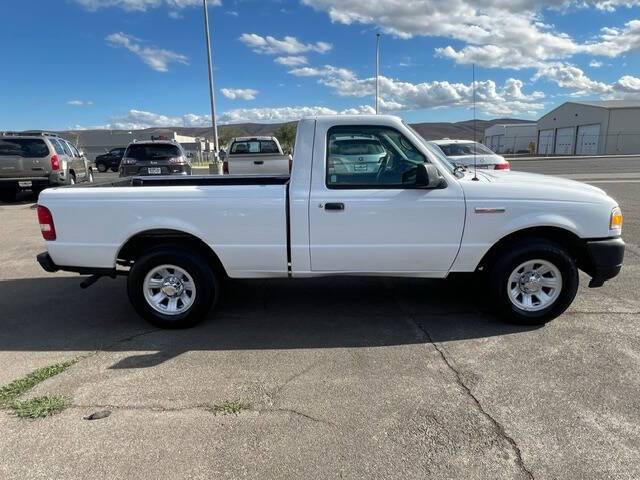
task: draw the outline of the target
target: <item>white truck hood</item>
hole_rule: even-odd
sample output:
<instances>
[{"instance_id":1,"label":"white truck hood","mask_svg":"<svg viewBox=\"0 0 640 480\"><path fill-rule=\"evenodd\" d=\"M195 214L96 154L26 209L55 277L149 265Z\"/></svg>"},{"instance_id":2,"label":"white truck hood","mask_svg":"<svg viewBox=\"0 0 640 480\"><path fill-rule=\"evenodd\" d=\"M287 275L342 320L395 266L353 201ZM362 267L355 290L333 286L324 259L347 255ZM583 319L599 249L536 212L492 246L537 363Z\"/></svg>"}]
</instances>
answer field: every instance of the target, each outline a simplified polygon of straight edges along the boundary
<instances>
[{"instance_id":1,"label":"white truck hood","mask_svg":"<svg viewBox=\"0 0 640 480\"><path fill-rule=\"evenodd\" d=\"M473 181L474 173L471 167L461 180L465 192L477 191L471 184L493 184L491 189L495 196L503 196L511 198L544 198L550 200L557 200L580 201L602 203L606 199L610 200L605 191L597 187L576 181L560 177L521 172L509 171L505 172L497 171L478 170L477 175L479 182ZM487 193L486 187L481 189Z\"/></svg>"}]
</instances>

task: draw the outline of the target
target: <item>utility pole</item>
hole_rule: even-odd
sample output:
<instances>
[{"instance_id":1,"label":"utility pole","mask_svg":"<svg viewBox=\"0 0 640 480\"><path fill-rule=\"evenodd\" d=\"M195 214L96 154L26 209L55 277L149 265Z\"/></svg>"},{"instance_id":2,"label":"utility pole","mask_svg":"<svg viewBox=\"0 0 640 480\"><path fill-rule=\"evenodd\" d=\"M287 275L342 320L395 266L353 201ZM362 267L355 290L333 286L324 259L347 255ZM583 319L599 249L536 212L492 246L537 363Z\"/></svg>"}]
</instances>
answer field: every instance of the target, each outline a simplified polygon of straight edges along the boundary
<instances>
[{"instance_id":1,"label":"utility pole","mask_svg":"<svg viewBox=\"0 0 640 480\"><path fill-rule=\"evenodd\" d=\"M207 0L203 0L204 16L206 40L208 65L209 84L210 94L211 111L213 134L215 160L217 161L219 150L217 125L215 111L214 87L212 65L211 47L209 27Z\"/></svg>"},{"instance_id":2,"label":"utility pole","mask_svg":"<svg viewBox=\"0 0 640 480\"><path fill-rule=\"evenodd\" d=\"M375 85L376 85L375 108L375 112L377 116L379 113L379 49L380 33L376 33L376 80Z\"/></svg>"}]
</instances>

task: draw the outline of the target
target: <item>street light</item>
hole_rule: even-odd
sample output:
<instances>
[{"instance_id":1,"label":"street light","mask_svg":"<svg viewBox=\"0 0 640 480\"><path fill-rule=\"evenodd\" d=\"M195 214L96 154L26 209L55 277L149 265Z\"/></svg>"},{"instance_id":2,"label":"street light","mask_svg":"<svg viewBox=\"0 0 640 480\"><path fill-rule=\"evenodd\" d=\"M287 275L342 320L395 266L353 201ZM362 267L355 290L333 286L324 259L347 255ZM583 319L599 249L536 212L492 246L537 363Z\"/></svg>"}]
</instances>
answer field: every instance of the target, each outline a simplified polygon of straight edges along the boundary
<instances>
[{"instance_id":1,"label":"street light","mask_svg":"<svg viewBox=\"0 0 640 480\"><path fill-rule=\"evenodd\" d=\"M376 87L375 110L376 115L379 114L379 49L380 33L376 33Z\"/></svg>"},{"instance_id":2,"label":"street light","mask_svg":"<svg viewBox=\"0 0 640 480\"><path fill-rule=\"evenodd\" d=\"M217 160L219 147L217 125L215 113L214 85L213 78L211 48L209 26L207 0L203 0L204 16L206 40L208 65L209 84L212 122L215 160Z\"/></svg>"}]
</instances>

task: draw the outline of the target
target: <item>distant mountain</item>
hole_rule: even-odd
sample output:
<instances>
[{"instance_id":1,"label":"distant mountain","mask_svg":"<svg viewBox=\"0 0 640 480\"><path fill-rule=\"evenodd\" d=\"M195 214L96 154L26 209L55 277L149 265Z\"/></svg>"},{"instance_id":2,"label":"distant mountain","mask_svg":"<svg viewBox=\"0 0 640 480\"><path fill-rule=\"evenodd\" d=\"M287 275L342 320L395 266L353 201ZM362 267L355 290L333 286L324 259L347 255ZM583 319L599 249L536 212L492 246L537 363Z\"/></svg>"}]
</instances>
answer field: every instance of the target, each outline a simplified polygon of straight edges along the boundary
<instances>
[{"instance_id":1,"label":"distant mountain","mask_svg":"<svg viewBox=\"0 0 640 480\"><path fill-rule=\"evenodd\" d=\"M474 139L473 128L474 120L467 120L453 123L442 122L416 123L410 125L426 139L439 139L443 138L462 139ZM273 135L284 123L270 123L266 124L252 123L242 123L240 124L222 125L218 126L219 137L231 134L252 136ZM212 139L212 127L167 127L165 128L152 128L134 131L159 135L165 132L175 132L181 135ZM493 125L503 123L531 123L530 121L519 119L501 118L490 120L476 120L476 139L481 140L484 136L484 130ZM79 137L80 144L82 144L83 132L89 132L93 130L80 130L72 132ZM113 131L116 132L127 132L124 130Z\"/></svg>"}]
</instances>

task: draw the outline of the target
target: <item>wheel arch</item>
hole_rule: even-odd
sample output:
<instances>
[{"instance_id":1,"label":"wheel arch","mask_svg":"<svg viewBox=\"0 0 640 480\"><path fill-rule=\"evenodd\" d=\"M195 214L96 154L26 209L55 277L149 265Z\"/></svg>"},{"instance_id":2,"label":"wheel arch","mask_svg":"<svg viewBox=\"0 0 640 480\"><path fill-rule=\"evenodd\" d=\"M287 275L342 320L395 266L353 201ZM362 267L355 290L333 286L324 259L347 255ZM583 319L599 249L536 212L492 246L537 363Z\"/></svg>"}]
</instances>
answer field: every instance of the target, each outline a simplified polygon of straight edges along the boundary
<instances>
[{"instance_id":1,"label":"wheel arch","mask_svg":"<svg viewBox=\"0 0 640 480\"><path fill-rule=\"evenodd\" d=\"M200 238L195 235L180 230L161 228L154 228L135 233L124 242L116 254L116 263L127 266L132 265L139 257L150 249L158 246L175 245L186 246L202 255L216 272L227 276L227 272L215 251L205 242Z\"/></svg>"},{"instance_id":2,"label":"wheel arch","mask_svg":"<svg viewBox=\"0 0 640 480\"><path fill-rule=\"evenodd\" d=\"M485 254L477 265L476 270L483 270L494 263L500 254L500 252L521 241L535 238L549 240L566 248L571 255L576 261L578 268L588 272L590 263L584 240L573 232L565 228L554 226L537 226L525 228L509 233L498 240Z\"/></svg>"}]
</instances>

